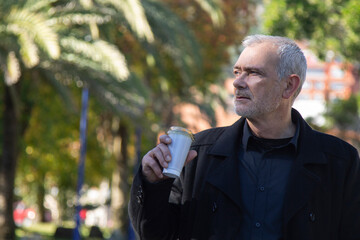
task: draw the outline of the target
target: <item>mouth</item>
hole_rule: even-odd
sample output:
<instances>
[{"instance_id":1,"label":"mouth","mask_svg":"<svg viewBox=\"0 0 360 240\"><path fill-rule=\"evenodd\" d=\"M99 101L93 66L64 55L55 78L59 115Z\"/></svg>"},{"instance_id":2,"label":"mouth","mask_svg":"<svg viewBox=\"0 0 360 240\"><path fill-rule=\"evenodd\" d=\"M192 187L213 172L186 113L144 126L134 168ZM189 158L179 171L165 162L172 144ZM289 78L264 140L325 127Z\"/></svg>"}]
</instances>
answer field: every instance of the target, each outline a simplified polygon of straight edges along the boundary
<instances>
[{"instance_id":1,"label":"mouth","mask_svg":"<svg viewBox=\"0 0 360 240\"><path fill-rule=\"evenodd\" d=\"M246 96L235 96L235 99L238 100L250 100L250 98Z\"/></svg>"},{"instance_id":2,"label":"mouth","mask_svg":"<svg viewBox=\"0 0 360 240\"><path fill-rule=\"evenodd\" d=\"M235 95L235 101L247 101L251 100L250 96L248 95L242 94L239 94Z\"/></svg>"},{"instance_id":3,"label":"mouth","mask_svg":"<svg viewBox=\"0 0 360 240\"><path fill-rule=\"evenodd\" d=\"M242 92L238 90L235 90L235 99L236 101L247 100L251 100L251 95L243 91Z\"/></svg>"}]
</instances>

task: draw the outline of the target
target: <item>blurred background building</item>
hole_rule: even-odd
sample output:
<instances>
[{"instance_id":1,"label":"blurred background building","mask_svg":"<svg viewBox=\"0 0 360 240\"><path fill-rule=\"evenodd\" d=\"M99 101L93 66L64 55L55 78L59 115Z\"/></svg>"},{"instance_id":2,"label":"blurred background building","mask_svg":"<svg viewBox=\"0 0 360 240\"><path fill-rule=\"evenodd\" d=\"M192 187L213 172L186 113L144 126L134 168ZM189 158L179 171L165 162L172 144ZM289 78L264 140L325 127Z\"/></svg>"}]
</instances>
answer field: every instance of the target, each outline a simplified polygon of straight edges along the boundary
<instances>
[{"instance_id":1,"label":"blurred background building","mask_svg":"<svg viewBox=\"0 0 360 240\"><path fill-rule=\"evenodd\" d=\"M325 110L326 103L327 103L336 99L348 99L351 95L356 93L359 89L359 77L355 66L350 63L344 63L340 58L336 58L331 50L328 52L326 61L320 60L312 51L308 49L305 43L298 43L303 50L308 64L306 79L301 92L294 104L294 107L300 111L305 119L309 117L314 118L317 123L323 124L324 120L322 116Z\"/></svg>"}]
</instances>

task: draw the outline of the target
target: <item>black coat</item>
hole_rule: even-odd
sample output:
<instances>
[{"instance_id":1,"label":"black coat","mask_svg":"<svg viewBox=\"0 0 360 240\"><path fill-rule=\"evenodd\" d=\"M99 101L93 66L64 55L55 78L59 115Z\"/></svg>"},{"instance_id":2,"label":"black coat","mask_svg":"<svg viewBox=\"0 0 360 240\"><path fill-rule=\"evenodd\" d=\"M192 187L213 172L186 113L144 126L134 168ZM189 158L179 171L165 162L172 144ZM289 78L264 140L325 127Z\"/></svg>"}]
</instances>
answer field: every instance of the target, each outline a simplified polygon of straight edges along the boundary
<instances>
[{"instance_id":1,"label":"black coat","mask_svg":"<svg viewBox=\"0 0 360 240\"><path fill-rule=\"evenodd\" d=\"M180 178L176 180L171 179L155 184L146 183L142 178L140 170L134 180L129 207L129 212L132 223L140 239L208 239L231 240L236 239L241 221L241 214L239 180L239 175L237 147L241 136L244 119L240 120L230 127L214 128L196 134L192 148L198 152L198 156L185 167ZM300 119L300 133L298 141L298 151L288 181L284 204L283 223L283 234L284 240L360 240L360 160L356 149L347 143L335 137L312 130L301 117L297 111L293 109L292 116Z\"/></svg>"}]
</instances>

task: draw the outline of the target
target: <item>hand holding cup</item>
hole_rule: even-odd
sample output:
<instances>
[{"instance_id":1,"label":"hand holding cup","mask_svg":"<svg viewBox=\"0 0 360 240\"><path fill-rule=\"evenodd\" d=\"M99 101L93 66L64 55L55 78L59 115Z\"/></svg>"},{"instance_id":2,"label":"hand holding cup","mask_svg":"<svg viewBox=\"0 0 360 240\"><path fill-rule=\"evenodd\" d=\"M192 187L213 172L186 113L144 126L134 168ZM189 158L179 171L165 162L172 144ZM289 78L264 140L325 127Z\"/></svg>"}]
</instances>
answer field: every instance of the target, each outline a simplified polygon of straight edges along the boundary
<instances>
[{"instance_id":1,"label":"hand holding cup","mask_svg":"<svg viewBox=\"0 0 360 240\"><path fill-rule=\"evenodd\" d=\"M168 168L171 163L173 157L169 148L172 143L172 138L168 135L163 135L159 137L160 143L156 147L151 150L143 157L142 162L142 173L148 181L153 183L168 178L167 176L163 176L168 173L163 173L163 169ZM197 151L185 149L185 153L187 152L185 163L186 164L197 156ZM176 177L175 175L167 174L172 177Z\"/></svg>"}]
</instances>

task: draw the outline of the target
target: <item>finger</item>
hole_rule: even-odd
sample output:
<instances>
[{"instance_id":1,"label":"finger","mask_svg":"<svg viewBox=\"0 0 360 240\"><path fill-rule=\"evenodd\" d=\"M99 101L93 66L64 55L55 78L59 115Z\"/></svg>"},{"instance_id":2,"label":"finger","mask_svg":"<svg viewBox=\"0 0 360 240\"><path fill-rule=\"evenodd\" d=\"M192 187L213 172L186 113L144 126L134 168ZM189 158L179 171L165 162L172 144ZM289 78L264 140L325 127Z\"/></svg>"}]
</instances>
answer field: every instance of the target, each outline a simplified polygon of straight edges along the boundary
<instances>
[{"instance_id":1,"label":"finger","mask_svg":"<svg viewBox=\"0 0 360 240\"><path fill-rule=\"evenodd\" d=\"M162 170L163 170L160 165L159 165L157 161L153 160L155 161L150 161L148 165L149 168L158 178L162 179L163 177Z\"/></svg>"},{"instance_id":2,"label":"finger","mask_svg":"<svg viewBox=\"0 0 360 240\"><path fill-rule=\"evenodd\" d=\"M171 153L169 149L168 145L164 144L165 143L160 143L157 147L159 148L162 153L163 156L165 161L167 161L164 163L167 163L171 161ZM164 166L161 162L161 164L163 167L167 167L168 166Z\"/></svg>"},{"instance_id":3,"label":"finger","mask_svg":"<svg viewBox=\"0 0 360 240\"><path fill-rule=\"evenodd\" d=\"M194 150L190 150L187 156L185 163L185 165L189 162L193 160L193 159L197 157L197 152Z\"/></svg>"},{"instance_id":4,"label":"finger","mask_svg":"<svg viewBox=\"0 0 360 240\"><path fill-rule=\"evenodd\" d=\"M146 155L145 155L142 161L143 169L142 169L144 174L148 179L152 179L155 178L151 175L155 175L156 177L161 179L163 177L162 173L162 169L158 162L154 157L153 155L154 155L153 151L151 151Z\"/></svg>"},{"instance_id":5,"label":"finger","mask_svg":"<svg viewBox=\"0 0 360 240\"><path fill-rule=\"evenodd\" d=\"M172 139L167 135L162 135L159 137L160 143L169 144L171 143Z\"/></svg>"},{"instance_id":6,"label":"finger","mask_svg":"<svg viewBox=\"0 0 360 240\"><path fill-rule=\"evenodd\" d=\"M168 165L167 161L165 160L166 156L164 156L163 151L166 151L165 149L163 150L161 149L164 148L168 148L165 146L162 145L164 144L159 144L157 147L152 150L154 157L161 166L161 167L165 167L165 169Z\"/></svg>"}]
</instances>

